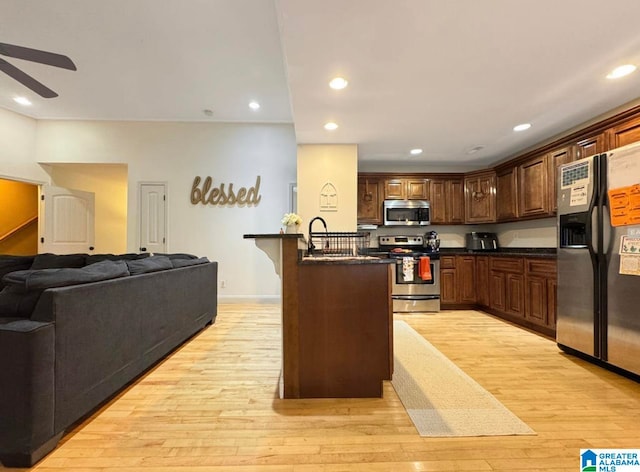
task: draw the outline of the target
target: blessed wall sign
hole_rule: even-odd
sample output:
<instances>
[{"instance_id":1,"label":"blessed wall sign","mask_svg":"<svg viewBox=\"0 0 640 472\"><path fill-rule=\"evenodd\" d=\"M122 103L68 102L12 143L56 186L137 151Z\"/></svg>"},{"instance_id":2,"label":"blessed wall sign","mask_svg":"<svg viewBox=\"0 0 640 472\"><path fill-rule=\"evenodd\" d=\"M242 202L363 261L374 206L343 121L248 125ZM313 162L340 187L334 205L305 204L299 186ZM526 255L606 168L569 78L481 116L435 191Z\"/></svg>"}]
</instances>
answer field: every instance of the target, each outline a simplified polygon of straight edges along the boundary
<instances>
[{"instance_id":1,"label":"blessed wall sign","mask_svg":"<svg viewBox=\"0 0 640 472\"><path fill-rule=\"evenodd\" d=\"M261 177L257 176L255 185L251 187L241 187L236 190L233 183L229 183L225 189L225 183L221 183L214 186L213 179L208 175L203 181L199 175L194 178L191 193L191 204L215 205L252 204L256 205L260 202L261 198L259 191Z\"/></svg>"}]
</instances>

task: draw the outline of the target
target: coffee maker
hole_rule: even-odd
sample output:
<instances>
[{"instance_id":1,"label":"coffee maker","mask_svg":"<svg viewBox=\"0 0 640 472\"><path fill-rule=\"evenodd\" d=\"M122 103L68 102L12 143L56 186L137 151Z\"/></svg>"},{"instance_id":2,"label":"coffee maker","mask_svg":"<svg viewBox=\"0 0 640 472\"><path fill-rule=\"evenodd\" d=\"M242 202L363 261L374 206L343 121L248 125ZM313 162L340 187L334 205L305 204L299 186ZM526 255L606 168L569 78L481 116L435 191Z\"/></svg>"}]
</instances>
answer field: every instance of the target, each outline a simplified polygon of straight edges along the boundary
<instances>
[{"instance_id":1,"label":"coffee maker","mask_svg":"<svg viewBox=\"0 0 640 472\"><path fill-rule=\"evenodd\" d=\"M439 252L440 243L440 239L438 237L438 233L435 231L430 231L425 234L424 241L424 246L428 252Z\"/></svg>"}]
</instances>

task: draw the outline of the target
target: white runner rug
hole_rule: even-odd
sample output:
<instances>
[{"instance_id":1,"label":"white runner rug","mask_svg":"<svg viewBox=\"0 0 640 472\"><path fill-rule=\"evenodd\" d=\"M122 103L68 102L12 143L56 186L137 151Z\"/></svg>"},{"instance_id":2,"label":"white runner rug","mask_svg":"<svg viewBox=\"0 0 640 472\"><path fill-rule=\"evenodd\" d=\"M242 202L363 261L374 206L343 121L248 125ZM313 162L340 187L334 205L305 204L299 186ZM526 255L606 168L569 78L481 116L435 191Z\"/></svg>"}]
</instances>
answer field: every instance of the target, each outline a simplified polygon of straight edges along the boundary
<instances>
[{"instance_id":1,"label":"white runner rug","mask_svg":"<svg viewBox=\"0 0 640 472\"><path fill-rule=\"evenodd\" d=\"M506 435L531 435L536 433L511 412L494 397L434 347L404 321L396 320L394 324L394 371L392 384L420 435L426 437L479 436Z\"/></svg>"}]
</instances>

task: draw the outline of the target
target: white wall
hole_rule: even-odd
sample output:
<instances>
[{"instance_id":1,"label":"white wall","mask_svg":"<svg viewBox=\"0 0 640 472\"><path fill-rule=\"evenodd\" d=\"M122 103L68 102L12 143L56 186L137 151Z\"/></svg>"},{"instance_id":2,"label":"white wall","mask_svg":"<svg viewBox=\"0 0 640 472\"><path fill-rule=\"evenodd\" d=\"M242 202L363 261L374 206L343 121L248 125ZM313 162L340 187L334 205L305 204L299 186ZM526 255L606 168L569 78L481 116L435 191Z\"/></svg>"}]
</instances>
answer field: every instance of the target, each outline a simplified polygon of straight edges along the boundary
<instances>
[{"instance_id":1,"label":"white wall","mask_svg":"<svg viewBox=\"0 0 640 472\"><path fill-rule=\"evenodd\" d=\"M37 120L0 108L0 177L8 177L14 180L20 180L38 183L49 183L49 177L40 166L36 165L34 160L37 126Z\"/></svg>"},{"instance_id":2,"label":"white wall","mask_svg":"<svg viewBox=\"0 0 640 472\"><path fill-rule=\"evenodd\" d=\"M32 163L126 163L128 167L127 251L138 252L138 206L137 183L141 181L167 182L168 188L168 250L172 252L190 252L219 262L219 279L225 281L226 288L218 290L221 299L237 300L279 297L280 282L267 255L255 247L253 240L242 239L245 233L278 233L282 216L288 209L288 185L296 180L296 144L292 125L136 122L56 121L39 121L35 152ZM215 185L233 183L235 188L253 186L259 174L261 178L260 194L262 198L258 205L230 206L192 205L190 199L194 176L212 177Z\"/></svg>"},{"instance_id":3,"label":"white wall","mask_svg":"<svg viewBox=\"0 0 640 472\"><path fill-rule=\"evenodd\" d=\"M306 234L308 230L308 223L314 216L320 216L326 221L329 232L344 231L352 232L356 230L357 222L357 145L337 145L306 144L298 146L297 169L298 196L297 201L298 212L303 220L302 232ZM337 191L337 211L322 211L320 194L322 189L327 183L331 183ZM322 231L321 225L314 226L314 231Z\"/></svg>"}]
</instances>

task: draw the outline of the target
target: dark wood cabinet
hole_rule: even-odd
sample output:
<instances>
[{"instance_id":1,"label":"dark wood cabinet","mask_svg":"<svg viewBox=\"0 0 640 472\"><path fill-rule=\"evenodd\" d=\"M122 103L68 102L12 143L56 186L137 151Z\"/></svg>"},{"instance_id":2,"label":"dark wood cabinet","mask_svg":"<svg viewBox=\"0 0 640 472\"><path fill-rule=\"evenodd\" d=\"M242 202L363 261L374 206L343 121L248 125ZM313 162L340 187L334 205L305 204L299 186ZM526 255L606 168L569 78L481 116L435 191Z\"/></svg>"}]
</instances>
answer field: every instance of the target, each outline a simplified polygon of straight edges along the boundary
<instances>
[{"instance_id":1,"label":"dark wood cabinet","mask_svg":"<svg viewBox=\"0 0 640 472\"><path fill-rule=\"evenodd\" d=\"M459 224L464 223L464 185L462 177L455 179L433 179L430 184L431 224Z\"/></svg>"},{"instance_id":2,"label":"dark wood cabinet","mask_svg":"<svg viewBox=\"0 0 640 472\"><path fill-rule=\"evenodd\" d=\"M548 205L551 213L555 213L557 210L557 194L558 172L558 167L562 165L574 161L574 151L573 147L569 146L552 151L548 153L547 157L549 181L549 201Z\"/></svg>"},{"instance_id":3,"label":"dark wood cabinet","mask_svg":"<svg viewBox=\"0 0 640 472\"><path fill-rule=\"evenodd\" d=\"M528 258L525 261L526 265L525 310L525 319L537 325L554 329L556 320L555 313L556 300L557 270L557 265L556 260Z\"/></svg>"},{"instance_id":4,"label":"dark wood cabinet","mask_svg":"<svg viewBox=\"0 0 640 472\"><path fill-rule=\"evenodd\" d=\"M465 216L465 223L492 223L496 221L496 175L494 171L489 171L465 176L464 182Z\"/></svg>"},{"instance_id":5,"label":"dark wood cabinet","mask_svg":"<svg viewBox=\"0 0 640 472\"><path fill-rule=\"evenodd\" d=\"M411 199L422 200L429 200L429 180L422 178L391 178L384 181L384 199L399 200Z\"/></svg>"},{"instance_id":6,"label":"dark wood cabinet","mask_svg":"<svg viewBox=\"0 0 640 472\"><path fill-rule=\"evenodd\" d=\"M523 258L495 256L490 258L489 262L490 280L490 308L497 311L520 318L524 318L524 269Z\"/></svg>"},{"instance_id":7,"label":"dark wood cabinet","mask_svg":"<svg viewBox=\"0 0 640 472\"><path fill-rule=\"evenodd\" d=\"M517 179L517 167L510 167L500 170L496 175L496 219L499 221L507 221L516 219L518 216Z\"/></svg>"},{"instance_id":8,"label":"dark wood cabinet","mask_svg":"<svg viewBox=\"0 0 640 472\"><path fill-rule=\"evenodd\" d=\"M476 275L475 279L476 283L476 302L482 307L488 307L490 298L489 293L489 256L476 256Z\"/></svg>"},{"instance_id":9,"label":"dark wood cabinet","mask_svg":"<svg viewBox=\"0 0 640 472\"><path fill-rule=\"evenodd\" d=\"M636 142L640 141L640 117L636 117L612 127L606 131L609 149L610 150Z\"/></svg>"},{"instance_id":10,"label":"dark wood cabinet","mask_svg":"<svg viewBox=\"0 0 640 472\"><path fill-rule=\"evenodd\" d=\"M441 285L441 306L445 309L451 309L473 307L481 308L495 315L549 336L555 336L557 279L556 274L556 260L548 257L528 257L496 255L457 254L459 255L441 255L440 281Z\"/></svg>"},{"instance_id":11,"label":"dark wood cabinet","mask_svg":"<svg viewBox=\"0 0 640 472\"><path fill-rule=\"evenodd\" d=\"M476 302L476 288L475 284L476 276L476 267L475 256L471 255L449 255L440 257L440 269L441 305L474 305Z\"/></svg>"},{"instance_id":12,"label":"dark wood cabinet","mask_svg":"<svg viewBox=\"0 0 640 472\"><path fill-rule=\"evenodd\" d=\"M545 216L549 214L549 183L547 162L545 154L530 159L518 166L518 184L517 188L518 202L518 217Z\"/></svg>"},{"instance_id":13,"label":"dark wood cabinet","mask_svg":"<svg viewBox=\"0 0 640 472\"><path fill-rule=\"evenodd\" d=\"M441 305L454 304L456 303L457 293L456 262L456 257L453 255L449 256L441 256L440 261L440 289Z\"/></svg>"},{"instance_id":14,"label":"dark wood cabinet","mask_svg":"<svg viewBox=\"0 0 640 472\"><path fill-rule=\"evenodd\" d=\"M457 255L456 260L457 289L456 298L456 302L463 304L476 304L476 261L474 255L464 256Z\"/></svg>"},{"instance_id":15,"label":"dark wood cabinet","mask_svg":"<svg viewBox=\"0 0 640 472\"><path fill-rule=\"evenodd\" d=\"M525 311L524 288L524 274L519 274L507 273L506 276L506 313L524 318Z\"/></svg>"},{"instance_id":16,"label":"dark wood cabinet","mask_svg":"<svg viewBox=\"0 0 640 472\"><path fill-rule=\"evenodd\" d=\"M574 156L575 160L577 160L597 154L605 152L607 149L607 143L605 133L601 133L579 140L574 146L575 151Z\"/></svg>"},{"instance_id":17,"label":"dark wood cabinet","mask_svg":"<svg viewBox=\"0 0 640 472\"><path fill-rule=\"evenodd\" d=\"M380 192L379 179L364 176L358 177L357 214L357 222L367 224L382 224L382 202L380 198Z\"/></svg>"}]
</instances>

